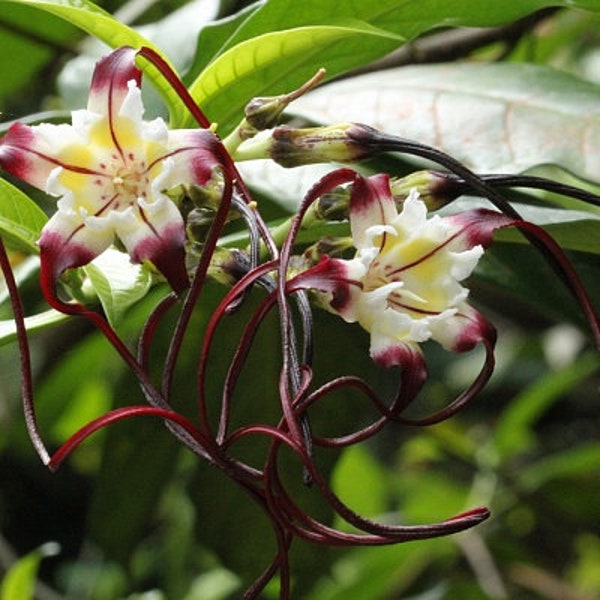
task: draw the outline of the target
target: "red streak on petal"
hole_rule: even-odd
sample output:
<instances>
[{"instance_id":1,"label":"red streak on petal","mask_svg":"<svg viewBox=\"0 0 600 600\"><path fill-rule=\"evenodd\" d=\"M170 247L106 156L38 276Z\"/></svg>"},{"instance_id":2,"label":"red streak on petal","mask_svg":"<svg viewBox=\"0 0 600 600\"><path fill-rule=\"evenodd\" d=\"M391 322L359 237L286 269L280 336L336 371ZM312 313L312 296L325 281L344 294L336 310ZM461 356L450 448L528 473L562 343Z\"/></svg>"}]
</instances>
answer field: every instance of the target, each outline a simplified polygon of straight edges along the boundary
<instances>
[{"instance_id":1,"label":"red streak on petal","mask_svg":"<svg viewBox=\"0 0 600 600\"><path fill-rule=\"evenodd\" d=\"M117 193L109 200L99 209L94 213L94 216L100 216L111 207L111 206L118 198L120 194Z\"/></svg>"},{"instance_id":2,"label":"red streak on petal","mask_svg":"<svg viewBox=\"0 0 600 600\"><path fill-rule=\"evenodd\" d=\"M446 240L438 245L428 252L417 259L396 269L392 271L386 275L390 276L406 271L424 262L433 256L438 252L457 238L464 232L458 231Z\"/></svg>"},{"instance_id":3,"label":"red streak on petal","mask_svg":"<svg viewBox=\"0 0 600 600\"><path fill-rule=\"evenodd\" d=\"M15 123L1 141L0 163L5 170L24 180L29 182L28 172L35 171L36 167L35 160L36 158L71 172L86 175L101 177L106 177L106 174L92 169L64 162L52 156L35 149L37 137L32 128L21 123Z\"/></svg>"},{"instance_id":4,"label":"red streak on petal","mask_svg":"<svg viewBox=\"0 0 600 600\"><path fill-rule=\"evenodd\" d=\"M138 208L139 214L142 220L147 226L155 237L160 238L161 236L157 230L152 223L151 223L142 207L138 204Z\"/></svg>"},{"instance_id":5,"label":"red streak on petal","mask_svg":"<svg viewBox=\"0 0 600 600\"><path fill-rule=\"evenodd\" d=\"M414 307L408 304L405 304L399 301L392 297L389 297L387 301L389 305L412 312L424 315L431 316L436 316L440 314L440 311L429 311L422 309Z\"/></svg>"},{"instance_id":6,"label":"red streak on petal","mask_svg":"<svg viewBox=\"0 0 600 600\"><path fill-rule=\"evenodd\" d=\"M189 145L176 148L169 152L153 160L143 172L148 173L158 164L168 158L177 156L187 152L192 153L188 160L196 183L200 185L206 184L211 178L214 168L221 164L216 149L219 142L213 133L207 130L198 130L190 133L198 141L193 145ZM186 160L180 157L179 160Z\"/></svg>"},{"instance_id":7,"label":"red streak on petal","mask_svg":"<svg viewBox=\"0 0 600 600\"><path fill-rule=\"evenodd\" d=\"M139 88L141 84L141 71L136 67L135 62L136 51L129 47L121 47L99 61L96 65L92 79L89 106L97 100L99 104L106 103L105 110L99 110L108 117L110 134L116 149L124 161L125 157L117 136L117 132L114 123L114 118L121 106L120 102L127 92L129 81L133 80ZM105 108L93 106L92 108Z\"/></svg>"}]
</instances>

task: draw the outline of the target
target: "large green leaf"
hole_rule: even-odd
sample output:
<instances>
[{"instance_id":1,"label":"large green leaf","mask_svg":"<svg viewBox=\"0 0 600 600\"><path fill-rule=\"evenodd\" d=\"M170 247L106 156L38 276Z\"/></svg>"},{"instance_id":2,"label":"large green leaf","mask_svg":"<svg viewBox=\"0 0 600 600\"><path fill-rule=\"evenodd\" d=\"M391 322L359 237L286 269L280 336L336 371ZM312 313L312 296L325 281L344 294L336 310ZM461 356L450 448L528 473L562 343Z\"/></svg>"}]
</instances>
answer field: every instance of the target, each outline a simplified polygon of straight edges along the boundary
<instances>
[{"instance_id":1,"label":"large green leaf","mask_svg":"<svg viewBox=\"0 0 600 600\"><path fill-rule=\"evenodd\" d=\"M107 12L89 0L1 0L4 2L20 4L44 11L59 17L114 47L125 45L136 47L149 44L147 40L125 25L121 23Z\"/></svg>"},{"instance_id":2,"label":"large green leaf","mask_svg":"<svg viewBox=\"0 0 600 600\"><path fill-rule=\"evenodd\" d=\"M190 87L190 91L195 100L203 109L211 120L219 123L221 133L226 133L243 115L243 107L252 97L288 91L286 84L292 74L294 80L307 81L320 66L337 73L348 60L355 60L359 52L364 60L377 56L381 49L391 50L399 44L399 39L383 30L374 28L365 23L354 22L344 24L309 26L267 33L240 43L220 56L206 68L202 74ZM188 116L184 124L190 124L192 118Z\"/></svg>"},{"instance_id":3,"label":"large green leaf","mask_svg":"<svg viewBox=\"0 0 600 600\"><path fill-rule=\"evenodd\" d=\"M321 123L359 121L391 133L422 142L440 148L480 172L521 172L541 164L556 164L582 177L597 181L600 177L600 86L550 68L523 64L498 63L492 64L455 63L451 64L407 67L360 76L323 87L301 98L291 107L296 114Z\"/></svg>"},{"instance_id":4,"label":"large green leaf","mask_svg":"<svg viewBox=\"0 0 600 600\"><path fill-rule=\"evenodd\" d=\"M411 39L423 32L436 27L453 26L489 26L511 21L548 6L562 6L600 11L598 3L594 0L558 0L553 2L546 0L526 0L522 2L498 2L494 0L484 0L477 2L470 0L454 0L450 3L437 0L383 0L376 2L366 2L358 0L350 0L342 3L325 0L304 0L300 3L291 4L288 0L269 0L251 6L248 11L233 18L224 19L200 35L198 56L193 68L197 75L214 58L243 41L271 32L300 27L331 24L343 19L358 19L406 38ZM216 37L221 44L211 43Z\"/></svg>"},{"instance_id":5,"label":"large green leaf","mask_svg":"<svg viewBox=\"0 0 600 600\"><path fill-rule=\"evenodd\" d=\"M34 253L39 252L35 242L39 239L41 231L47 220L46 215L29 197L5 180L0 179L0 233L5 241L15 248Z\"/></svg>"},{"instance_id":6,"label":"large green leaf","mask_svg":"<svg viewBox=\"0 0 600 600\"><path fill-rule=\"evenodd\" d=\"M160 49L154 46L151 42L134 30L119 21L89 0L1 0L1 2L15 3L31 7L57 16L104 42L114 48L122 46L130 46L135 48L146 47L152 48L168 62L167 58L163 55ZM165 81L163 76L152 65L142 64L144 70L167 104L171 117L175 121L181 121L184 108L179 98Z\"/></svg>"},{"instance_id":7,"label":"large green leaf","mask_svg":"<svg viewBox=\"0 0 600 600\"><path fill-rule=\"evenodd\" d=\"M249 6L235 14L210 23L206 25L200 30L197 43L196 52L192 64L186 75L185 80L191 83L204 69L209 63L232 46L231 41L243 25L248 18L255 10L260 9L260 2Z\"/></svg>"},{"instance_id":8,"label":"large green leaf","mask_svg":"<svg viewBox=\"0 0 600 600\"><path fill-rule=\"evenodd\" d=\"M296 29L337 25L345 20L356 20L403 38L410 39L430 29L447 26L488 26L508 22L544 7L559 5L600 10L598 4L592 0L550 2L543 0L527 0L517 3L501 3L490 0L479 2L465 0L443 3L438 0L382 0L378 2L349 1L341 3L318 0L307 0L291 5L285 0L270 0L262 4L256 5L241 18L224 20L221 25L213 26L200 35L197 57L187 77L198 77L192 87L199 87L206 68L218 61L220 57L246 41L275 32L285 32ZM366 63L387 53L392 48L388 42L376 44L372 40L364 39L357 45L345 43L346 53L333 59L330 55L333 50L325 46L318 49L318 53L305 57L310 64L301 69L295 64L292 69L285 59L280 62L277 69L258 73L252 85L247 85L231 90L229 85L213 91L218 97L208 99L198 95L197 100L204 100L203 107L211 119L218 122L227 130L228 124L223 114L229 106L240 115L245 102L254 96L294 89L319 67L326 66L329 78ZM272 43L268 38L263 43Z\"/></svg>"},{"instance_id":9,"label":"large green leaf","mask_svg":"<svg viewBox=\"0 0 600 600\"><path fill-rule=\"evenodd\" d=\"M479 264L470 286L477 299L501 313L505 313L528 327L534 327L556 321L574 323L582 327L586 333L589 329L579 306L565 287L535 249L525 244L494 244L485 254ZM600 274L597 256L575 253L572 257L572 261L595 305L600 297Z\"/></svg>"},{"instance_id":10,"label":"large green leaf","mask_svg":"<svg viewBox=\"0 0 600 600\"><path fill-rule=\"evenodd\" d=\"M37 107L37 98L25 96L17 91L30 84L35 75L59 52L70 51L71 46L81 34L78 30L67 23L46 13L33 13L30 9L13 4L0 3L0 72L0 103L21 114ZM20 57L18 61L14 61L16 56Z\"/></svg>"}]
</instances>

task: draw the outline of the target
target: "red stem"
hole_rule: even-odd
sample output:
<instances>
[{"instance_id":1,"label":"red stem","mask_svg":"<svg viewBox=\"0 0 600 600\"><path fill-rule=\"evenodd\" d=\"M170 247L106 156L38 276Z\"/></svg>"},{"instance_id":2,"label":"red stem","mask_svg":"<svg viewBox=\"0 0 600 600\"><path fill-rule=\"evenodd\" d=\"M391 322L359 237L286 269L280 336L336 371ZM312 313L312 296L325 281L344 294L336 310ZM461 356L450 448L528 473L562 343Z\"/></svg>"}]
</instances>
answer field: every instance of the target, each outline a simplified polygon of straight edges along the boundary
<instances>
[{"instance_id":1,"label":"red stem","mask_svg":"<svg viewBox=\"0 0 600 600\"><path fill-rule=\"evenodd\" d=\"M10 262L2 239L0 236L0 264L6 283L13 312L20 355L21 387L22 402L27 430L33 445L45 466L49 463L50 457L39 432L35 410L30 355L27 332L25 324L23 307Z\"/></svg>"}]
</instances>

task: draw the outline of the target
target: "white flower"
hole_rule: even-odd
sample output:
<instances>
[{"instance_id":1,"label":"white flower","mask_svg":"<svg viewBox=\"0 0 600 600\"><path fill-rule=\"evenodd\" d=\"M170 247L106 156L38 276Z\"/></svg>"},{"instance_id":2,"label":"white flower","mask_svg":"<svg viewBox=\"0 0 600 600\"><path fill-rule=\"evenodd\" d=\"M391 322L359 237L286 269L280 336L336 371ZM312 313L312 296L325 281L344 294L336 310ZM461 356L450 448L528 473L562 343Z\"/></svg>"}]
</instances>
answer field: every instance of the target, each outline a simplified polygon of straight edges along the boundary
<instances>
[{"instance_id":1,"label":"white flower","mask_svg":"<svg viewBox=\"0 0 600 600\"><path fill-rule=\"evenodd\" d=\"M443 218L439 216L428 217L426 207L414 190L405 201L399 214L390 189L388 175L379 175L369 178L356 176L350 202L350 222L353 241L358 252L351 260L329 259L298 277L304 287L322 290L328 308L349 322L358 322L371 336L370 353L376 361L385 365L400 364L407 351L413 353L420 343L432 339L451 351L461 351L471 347L492 329L467 302L469 291L460 283L471 274L483 252L482 244L490 241L489 231L484 227L478 232L474 213L467 213L463 216Z\"/></svg>"},{"instance_id":2,"label":"white flower","mask_svg":"<svg viewBox=\"0 0 600 600\"><path fill-rule=\"evenodd\" d=\"M87 109L73 111L71 124L27 126L19 123L13 125L0 142L0 166L14 175L58 198L57 211L44 227L39 243L43 267L54 281L65 269L86 264L106 249L118 238L134 262L150 261L162 272L177 291L188 286L184 257L185 230L182 215L164 192L181 184L206 184L218 162L214 151L216 139L208 130L169 130L163 120L144 121L140 87L142 74L135 65L135 50L121 47L99 62L93 76Z\"/></svg>"}]
</instances>

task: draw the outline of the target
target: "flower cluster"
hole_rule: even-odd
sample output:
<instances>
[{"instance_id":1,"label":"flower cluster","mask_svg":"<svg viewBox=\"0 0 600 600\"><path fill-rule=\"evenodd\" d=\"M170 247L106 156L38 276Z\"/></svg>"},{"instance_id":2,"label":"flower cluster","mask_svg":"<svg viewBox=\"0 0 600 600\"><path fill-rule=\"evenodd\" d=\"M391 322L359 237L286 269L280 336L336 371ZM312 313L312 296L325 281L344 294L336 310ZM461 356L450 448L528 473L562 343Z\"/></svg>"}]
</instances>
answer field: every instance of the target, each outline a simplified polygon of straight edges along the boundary
<instances>
[{"instance_id":1,"label":"flower cluster","mask_svg":"<svg viewBox=\"0 0 600 600\"><path fill-rule=\"evenodd\" d=\"M466 529L488 518L488 510L480 507L431 525L382 524L359 516L333 493L315 458L325 448L343 448L364 441L392 422L425 425L447 419L475 397L493 372L495 329L470 303L466 283L498 228L517 226L542 253L579 302L596 339L600 339L598 319L578 277L562 251L543 230L523 220L498 193L494 184L435 150L354 124L308 131L274 127L253 146L255 133L274 124L262 114L272 105L263 98L260 123L249 113L238 130L236 148L227 147L210 128L170 130L162 119L144 121L140 87L142 74L135 63L137 51L122 47L101 60L95 69L87 108L73 113L71 124L13 125L0 142L0 168L57 198L57 210L44 227L39 240L42 289L49 304L57 310L89 319L103 332L138 379L146 403L117 409L87 424L50 457L37 430L31 385L23 387L27 422L36 449L53 471L88 435L117 420L148 414L165 420L171 433L195 455L222 470L268 514L278 546L277 556L243 596L254 599L277 572L281 575L280 598L289 598L290 578L286 552L294 537L332 545L382 545L443 535ZM286 165L326 160L349 161L391 150L412 153L438 161L448 171L430 174L412 187L385 174L366 176L351 168L336 169L315 183L288 222L272 231L265 225L232 159L254 157L258 151ZM98 310L58 295L58 281L65 272L85 265L114 244L128 253L132 261L161 274L172 290L148 317L135 355ZM398 368L399 386L395 398L381 398L365 380L349 375L321 383L313 377L313 307L322 308L369 332L371 359L385 368ZM273 385L273 400L280 412L279 422L240 423L232 418L234 393L253 342L267 315L277 311L280 325L280 378ZM444 408L426 418L410 419L404 411L418 396L428 375L422 345L431 339L455 354L483 345L487 357L472 385ZM172 378L193 313L204 310L200 299L209 276L230 286L208 323L197 354L197 417L194 421L173 409ZM341 437L314 437L309 426L312 409L337 390L355 390L371 402L379 413L372 423ZM216 421L214 400L207 397L211 350L218 339L220 324L258 289L262 295L247 323L227 370ZM277 460L284 447L297 455L305 482L312 484L335 513L354 527L354 531L338 530L307 513L287 489ZM168 311L179 307L159 389L149 368L154 333ZM432 215L430 210L469 190L489 198L496 209L475 209L448 216ZM298 233L313 220L347 220L347 235L302 245ZM261 467L243 461L236 452L239 441L258 436L270 441ZM245 220L249 245L236 249L218 246L225 224L232 218ZM23 354L27 355L26 333L15 281L3 254L2 265L11 293ZM160 70L166 68L150 50L142 51ZM277 114L292 95L274 104ZM28 360L23 360L25 380L30 378ZM166 80L174 84L175 74L165 70ZM197 114L188 97L182 100Z\"/></svg>"}]
</instances>

